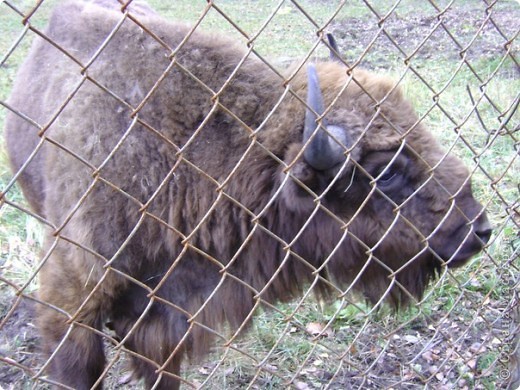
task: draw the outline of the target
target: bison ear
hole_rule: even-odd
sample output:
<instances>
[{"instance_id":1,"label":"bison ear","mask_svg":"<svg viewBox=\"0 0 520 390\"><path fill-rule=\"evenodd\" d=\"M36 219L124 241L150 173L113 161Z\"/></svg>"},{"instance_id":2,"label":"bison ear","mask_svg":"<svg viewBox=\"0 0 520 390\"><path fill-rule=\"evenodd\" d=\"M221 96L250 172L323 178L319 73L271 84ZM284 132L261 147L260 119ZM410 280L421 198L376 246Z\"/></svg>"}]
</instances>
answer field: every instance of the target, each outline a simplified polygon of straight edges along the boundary
<instances>
[{"instance_id":1,"label":"bison ear","mask_svg":"<svg viewBox=\"0 0 520 390\"><path fill-rule=\"evenodd\" d=\"M331 33L326 33L327 38L330 52L330 59L334 61L341 62L342 62L341 54L338 47L337 43L334 37Z\"/></svg>"},{"instance_id":2,"label":"bison ear","mask_svg":"<svg viewBox=\"0 0 520 390\"><path fill-rule=\"evenodd\" d=\"M321 171L325 171L335 166L344 160L345 148L354 144L345 130L338 126L328 125L326 118L321 117L325 111L322 93L320 88L318 76L316 68L313 64L308 64L308 81L307 106L303 136L303 142L305 143L311 139L303 154L306 162L315 169Z\"/></svg>"}]
</instances>

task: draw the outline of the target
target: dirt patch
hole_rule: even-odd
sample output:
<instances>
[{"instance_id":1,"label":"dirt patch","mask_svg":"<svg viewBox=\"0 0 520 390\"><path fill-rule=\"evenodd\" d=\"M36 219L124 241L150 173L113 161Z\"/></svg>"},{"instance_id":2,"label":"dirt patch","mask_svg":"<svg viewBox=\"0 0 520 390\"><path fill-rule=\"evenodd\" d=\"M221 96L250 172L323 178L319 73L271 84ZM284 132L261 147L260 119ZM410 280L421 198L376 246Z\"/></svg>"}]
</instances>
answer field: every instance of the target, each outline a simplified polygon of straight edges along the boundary
<instances>
[{"instance_id":1,"label":"dirt patch","mask_svg":"<svg viewBox=\"0 0 520 390\"><path fill-rule=\"evenodd\" d=\"M431 6L404 14L398 9L382 22L375 15L365 18L352 18L338 19L332 23L331 31L335 36L340 48L346 48L346 57L348 61L355 61L370 47L362 59L363 66L371 68L388 64L389 59L397 59L401 61L423 62L433 58L448 61L460 61L463 56L470 62L488 60L498 60L507 55L508 50L517 55L518 49L511 42L518 33L518 21L520 17L520 7L513 3L503 3L495 5L490 12L486 12L485 4L481 2L466 2L457 4L441 15L437 15Z\"/></svg>"},{"instance_id":2,"label":"dirt patch","mask_svg":"<svg viewBox=\"0 0 520 390\"><path fill-rule=\"evenodd\" d=\"M22 388L17 386L28 382L31 376L37 372L39 364L37 347L38 343L38 335L34 322L35 315L34 310L34 302L28 299L21 298L19 301L15 299L11 302L4 302L0 304L3 314L0 320L2 324L0 335L0 356L5 364L0 365L0 389ZM7 311L14 307L13 311L9 313Z\"/></svg>"}]
</instances>

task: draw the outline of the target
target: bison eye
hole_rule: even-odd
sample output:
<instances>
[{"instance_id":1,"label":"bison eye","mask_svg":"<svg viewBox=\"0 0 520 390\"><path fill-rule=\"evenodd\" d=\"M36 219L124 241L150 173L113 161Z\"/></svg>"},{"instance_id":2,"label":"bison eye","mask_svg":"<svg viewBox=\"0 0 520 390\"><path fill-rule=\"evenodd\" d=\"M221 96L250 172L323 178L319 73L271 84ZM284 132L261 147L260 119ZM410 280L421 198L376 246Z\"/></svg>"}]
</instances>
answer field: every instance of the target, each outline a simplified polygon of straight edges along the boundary
<instances>
[{"instance_id":1,"label":"bison eye","mask_svg":"<svg viewBox=\"0 0 520 390\"><path fill-rule=\"evenodd\" d=\"M392 165L393 166L386 166L388 165L383 166L376 171L377 172L374 176L376 185L382 189L387 189L399 181L400 174L396 168Z\"/></svg>"},{"instance_id":2,"label":"bison eye","mask_svg":"<svg viewBox=\"0 0 520 390\"><path fill-rule=\"evenodd\" d=\"M377 185L385 187L388 186L394 182L398 175L398 174L391 166L384 171L383 172L382 171L376 179Z\"/></svg>"},{"instance_id":3,"label":"bison eye","mask_svg":"<svg viewBox=\"0 0 520 390\"><path fill-rule=\"evenodd\" d=\"M370 153L362 162L361 164L366 171L370 175L369 179L370 185L375 185L380 189L386 192L392 191L397 189L404 184L405 179L408 175L407 170L409 159L407 155L398 151L392 150L387 151L378 151Z\"/></svg>"}]
</instances>

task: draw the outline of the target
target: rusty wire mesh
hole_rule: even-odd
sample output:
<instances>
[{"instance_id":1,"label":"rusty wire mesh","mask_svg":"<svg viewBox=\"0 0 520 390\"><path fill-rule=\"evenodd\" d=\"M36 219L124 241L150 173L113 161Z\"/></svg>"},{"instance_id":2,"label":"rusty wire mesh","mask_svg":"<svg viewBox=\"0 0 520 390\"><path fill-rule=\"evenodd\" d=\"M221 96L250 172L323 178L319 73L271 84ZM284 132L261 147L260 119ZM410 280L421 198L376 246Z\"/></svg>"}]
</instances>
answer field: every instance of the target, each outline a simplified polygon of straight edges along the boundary
<instances>
[{"instance_id":1,"label":"rusty wire mesh","mask_svg":"<svg viewBox=\"0 0 520 390\"><path fill-rule=\"evenodd\" d=\"M183 363L182 388L400 388L471 389L516 387L520 383L518 334L519 232L519 66L517 56L520 10L516 1L305 1L181 1L166 5L151 1L154 11L135 3L131 7L105 0L119 15L90 58L81 59L48 36L44 27L56 1L33 2L1 1L0 125L9 112L22 118L42 137L33 154L51 143L89 171L90 181L62 220L56 221L29 207L17 185L26 166L11 171L6 153L1 156L0 261L0 388L45 387L54 382L45 373L53 358L40 353L35 311L41 306L62 310L38 296L38 278L41 268L59 247L83 251L103 261L105 273L93 291L99 291L110 270L148 292L144 317L152 302L164 303L186 315L191 325L184 338L192 337L192 327L201 327L216 338L211 351L193 364ZM482 252L461 269L443 269L422 298L395 313L381 302L371 304L349 294L350 286L340 286L324 276L325 268L313 266L309 259L297 259L313 269L313 277L296 299L280 303L266 301L259 290L252 294L254 322L246 331L248 321L213 329L201 323L193 312L156 294L157 289L117 268L114 262L146 221L151 220L163 230L182 238L183 251L195 251L226 274L228 259L215 258L196 245L192 239L205 230L205 221L224 204L231 210L245 210L254 229L231 257L236 258L255 233L284 243L284 256L297 256L291 245L261 224L262 212L254 213L225 186L236 176L249 152L261 144L256 138L263 127L254 128L225 106L226 91L242 61L221 86L209 86L181 64L182 44L173 48L153 29L145 15L156 11L167 20L189 22L186 39L195 31L212 31L230 38L279 77L279 84L290 89L294 74L308 62L329 57L325 33L333 33L347 74L358 67L390 76L415 107L420 123L424 123L448 151L458 155L468 167L476 199L486 207L495 232ZM85 84L92 84L114 99L128 113L127 122L116 130L122 135L100 162L87 159L66 140L55 139L47 132ZM55 116L45 123L37 123L24 108L13 105L8 99L16 73L36 35L65 54L76 77L64 100L52 102ZM107 86L90 71L124 24L138 26L140 33L156 41L171 64L149 89L125 98L116 86ZM110 188L114 194L131 200L140 215L121 248L107 257L68 235L67 225L101 184ZM208 117L200 119L185 145L178 145L140 115L173 67L191 78L195 87L207 91ZM155 134L157 144L174 149L175 161L165 177L154 177L153 167L145 167L150 176L142 179L152 188L150 199L136 199L118 179L104 176L104 170L116 158L136 127ZM241 125L251 142L227 177L216 180L206 165L193 162L185 152L189 145L196 147L210 117L220 109ZM217 195L201 219L182 229L162 218L154 208L154 199L182 172L180 166L187 166ZM146 359L125 343L126 335L115 335L110 323L95 327L77 320L82 308L66 314L70 324L102 337L108 358L102 376L106 389L144 386L133 378L127 363L131 357ZM332 301L324 301L314 295L320 280L333 289ZM279 166L285 163L265 145L261 147ZM166 259L170 274L175 267L175 257ZM348 231L349 221L331 214ZM259 121L268 123L276 107ZM160 374L164 368L162 362L152 362ZM234 280L239 284L254 290L245 280ZM374 116L382 103L374 104ZM137 167L129 165L124 168L130 172ZM371 253L375 242L365 248Z\"/></svg>"}]
</instances>

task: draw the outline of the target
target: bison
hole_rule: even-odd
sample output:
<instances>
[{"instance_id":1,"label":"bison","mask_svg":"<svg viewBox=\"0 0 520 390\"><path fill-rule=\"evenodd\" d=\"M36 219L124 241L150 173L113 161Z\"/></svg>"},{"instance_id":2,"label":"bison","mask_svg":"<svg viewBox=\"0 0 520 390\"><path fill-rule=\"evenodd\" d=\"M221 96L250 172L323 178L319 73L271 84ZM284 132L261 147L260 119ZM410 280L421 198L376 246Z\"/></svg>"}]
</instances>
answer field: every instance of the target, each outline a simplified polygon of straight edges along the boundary
<instances>
[{"instance_id":1,"label":"bison","mask_svg":"<svg viewBox=\"0 0 520 390\"><path fill-rule=\"evenodd\" d=\"M252 44L242 46L226 38L162 19L145 5L127 13L105 1L63 3L57 6L43 35L34 44L16 79L6 123L6 141L13 169L34 212L46 223L48 231L40 273L38 323L51 380L80 389L101 387L104 374L103 329L108 323L132 357L134 370L150 388L175 389L181 384L180 368L184 355L195 357L205 353L222 323L236 335L243 332L258 307L289 300L308 288L328 298L356 291L373 303L387 302L394 308L421 297L428 284L444 267L459 267L484 247L492 232L482 206L473 198L469 173L460 160L442 150L393 81L332 59L292 65L282 73L259 58Z\"/></svg>"}]
</instances>

